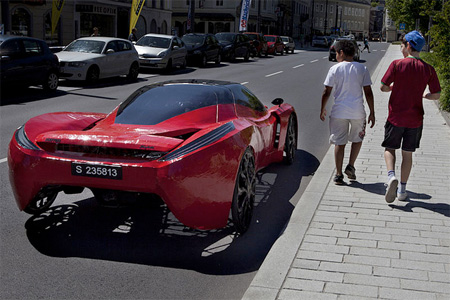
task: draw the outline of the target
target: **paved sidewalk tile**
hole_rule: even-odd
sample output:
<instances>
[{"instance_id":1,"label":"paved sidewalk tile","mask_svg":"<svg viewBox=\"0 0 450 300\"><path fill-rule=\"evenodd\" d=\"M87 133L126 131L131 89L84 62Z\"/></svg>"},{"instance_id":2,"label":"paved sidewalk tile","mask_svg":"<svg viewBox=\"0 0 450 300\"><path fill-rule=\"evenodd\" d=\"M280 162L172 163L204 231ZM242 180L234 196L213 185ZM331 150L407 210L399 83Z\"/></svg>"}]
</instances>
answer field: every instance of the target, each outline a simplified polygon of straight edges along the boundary
<instances>
[{"instance_id":1,"label":"paved sidewalk tile","mask_svg":"<svg viewBox=\"0 0 450 300\"><path fill-rule=\"evenodd\" d=\"M304 234L287 272L283 272L284 280L279 288L274 287L263 299L450 299L450 129L433 101L424 100L425 117L421 147L413 154L413 167L407 189L409 197L406 201L398 201L388 204L384 201L385 185L387 179L382 144L389 94L379 91L379 84L391 61L401 57L398 45L392 44L372 77L377 121L375 127L367 130L367 135L355 166L358 180L351 182L345 177L346 185L340 186L333 185L334 163L331 147L315 176L326 176L326 187L322 193L315 193L316 197L321 197L306 229L302 226ZM276 251L271 251L265 260L269 261L277 255ZM295 224L287 224L288 232L296 231ZM401 153L399 154L396 173L400 174ZM257 299L247 292L242 299ZM252 284L249 290L258 290L258 286ZM344 163L349 159L347 152ZM295 208L292 217L298 212ZM278 248L284 246L276 243Z\"/></svg>"}]
</instances>

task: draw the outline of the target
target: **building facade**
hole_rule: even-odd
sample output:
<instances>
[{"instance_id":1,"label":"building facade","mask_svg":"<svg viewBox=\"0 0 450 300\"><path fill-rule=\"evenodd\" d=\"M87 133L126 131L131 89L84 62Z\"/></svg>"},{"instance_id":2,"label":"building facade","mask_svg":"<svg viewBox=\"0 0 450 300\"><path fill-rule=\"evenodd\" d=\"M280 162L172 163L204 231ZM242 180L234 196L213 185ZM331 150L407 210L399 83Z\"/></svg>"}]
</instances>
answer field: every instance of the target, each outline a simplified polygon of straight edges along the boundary
<instances>
[{"instance_id":1,"label":"building facade","mask_svg":"<svg viewBox=\"0 0 450 300\"><path fill-rule=\"evenodd\" d=\"M312 0L312 16L311 33L318 35L331 35L329 34L346 35L353 34L358 39L362 39L369 36L370 15L371 5L369 0L339 0L335 1L327 0Z\"/></svg>"},{"instance_id":2,"label":"building facade","mask_svg":"<svg viewBox=\"0 0 450 300\"><path fill-rule=\"evenodd\" d=\"M31 36L45 40L49 45L66 45L75 39L92 35L94 26L98 28L100 35L127 38L129 33L130 13L132 0L65 0L57 27L53 35L51 33L52 0L11 0L9 1L1 1L1 14L2 18L0 22L3 26L6 34ZM171 34L172 0L147 0L142 10L136 26L138 30L138 36L148 33L164 33Z\"/></svg>"}]
</instances>

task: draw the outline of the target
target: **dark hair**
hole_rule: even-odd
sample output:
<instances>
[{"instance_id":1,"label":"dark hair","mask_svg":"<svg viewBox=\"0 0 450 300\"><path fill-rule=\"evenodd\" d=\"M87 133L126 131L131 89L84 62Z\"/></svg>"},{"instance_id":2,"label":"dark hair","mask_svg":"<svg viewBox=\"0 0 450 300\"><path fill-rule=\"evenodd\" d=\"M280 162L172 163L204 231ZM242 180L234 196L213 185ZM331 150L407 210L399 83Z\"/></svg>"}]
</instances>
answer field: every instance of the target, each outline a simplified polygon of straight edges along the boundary
<instances>
[{"instance_id":1,"label":"dark hair","mask_svg":"<svg viewBox=\"0 0 450 300\"><path fill-rule=\"evenodd\" d=\"M399 40L403 43L406 48L408 43L408 42L405 37L406 35L404 32L400 37L400 38Z\"/></svg>"},{"instance_id":2,"label":"dark hair","mask_svg":"<svg viewBox=\"0 0 450 300\"><path fill-rule=\"evenodd\" d=\"M342 50L346 56L351 57L353 57L356 51L353 41L349 40L338 40L334 47L336 51L336 53L340 52Z\"/></svg>"}]
</instances>

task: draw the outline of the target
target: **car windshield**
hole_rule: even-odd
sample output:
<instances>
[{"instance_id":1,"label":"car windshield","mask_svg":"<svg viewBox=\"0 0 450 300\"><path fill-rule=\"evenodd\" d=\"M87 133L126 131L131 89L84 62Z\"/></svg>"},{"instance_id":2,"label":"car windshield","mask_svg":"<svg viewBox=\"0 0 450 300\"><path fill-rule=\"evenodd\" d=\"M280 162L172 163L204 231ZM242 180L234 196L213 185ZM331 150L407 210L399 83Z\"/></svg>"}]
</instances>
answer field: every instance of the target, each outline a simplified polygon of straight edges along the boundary
<instances>
[{"instance_id":1,"label":"car windshield","mask_svg":"<svg viewBox=\"0 0 450 300\"><path fill-rule=\"evenodd\" d=\"M229 42L233 42L235 38L235 35L231 33L220 33L216 34L217 39L222 42L222 41Z\"/></svg>"},{"instance_id":2,"label":"car windshield","mask_svg":"<svg viewBox=\"0 0 450 300\"><path fill-rule=\"evenodd\" d=\"M269 42L275 42L276 41L276 37L270 36L266 36L266 40Z\"/></svg>"},{"instance_id":3,"label":"car windshield","mask_svg":"<svg viewBox=\"0 0 450 300\"><path fill-rule=\"evenodd\" d=\"M204 36L192 35L186 35L185 37L184 35L182 39L185 44L190 45L194 45L198 44L199 45L203 44L203 42L205 38Z\"/></svg>"},{"instance_id":4,"label":"car windshield","mask_svg":"<svg viewBox=\"0 0 450 300\"><path fill-rule=\"evenodd\" d=\"M257 40L257 35L255 34L245 34L252 40Z\"/></svg>"},{"instance_id":5,"label":"car windshield","mask_svg":"<svg viewBox=\"0 0 450 300\"><path fill-rule=\"evenodd\" d=\"M102 53L103 47L104 49L105 42L101 41L91 40L76 40L66 47L63 51L72 52L78 52L95 53L99 54Z\"/></svg>"},{"instance_id":6,"label":"car windshield","mask_svg":"<svg viewBox=\"0 0 450 300\"><path fill-rule=\"evenodd\" d=\"M230 92L225 88L186 84L168 84L168 85L153 87L145 87L139 90L132 95L124 102L120 106L114 123L122 124L143 125L155 125L174 117L200 108L217 105L220 99L220 103L233 103L233 99ZM216 115L211 118L216 120Z\"/></svg>"},{"instance_id":7,"label":"car windshield","mask_svg":"<svg viewBox=\"0 0 450 300\"><path fill-rule=\"evenodd\" d=\"M142 38L137 41L136 45L143 46L159 48L163 48L168 49L170 46L171 42L171 38L160 37L150 36L143 36Z\"/></svg>"},{"instance_id":8,"label":"car windshield","mask_svg":"<svg viewBox=\"0 0 450 300\"><path fill-rule=\"evenodd\" d=\"M289 38L287 37L281 37L282 41L285 42L289 42Z\"/></svg>"}]
</instances>

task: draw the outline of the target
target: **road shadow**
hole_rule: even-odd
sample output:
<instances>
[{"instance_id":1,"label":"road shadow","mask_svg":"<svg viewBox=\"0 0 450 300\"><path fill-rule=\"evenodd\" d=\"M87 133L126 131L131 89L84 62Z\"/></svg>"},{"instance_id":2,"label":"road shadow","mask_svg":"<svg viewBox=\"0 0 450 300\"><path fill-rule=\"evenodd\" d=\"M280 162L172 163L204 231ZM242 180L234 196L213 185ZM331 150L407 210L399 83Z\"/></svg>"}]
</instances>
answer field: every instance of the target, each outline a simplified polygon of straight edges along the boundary
<instances>
[{"instance_id":1,"label":"road shadow","mask_svg":"<svg viewBox=\"0 0 450 300\"><path fill-rule=\"evenodd\" d=\"M242 236L236 236L231 220L225 228L207 231L196 230L186 227L175 218L164 204L151 201L138 201L132 205L116 209L101 207L94 198L84 198L72 204L55 205L47 211L28 219L25 226L29 242L42 254L55 257L77 257L155 266L194 270L201 273L219 275L242 274L258 270L267 254L288 220L294 208L290 200L297 192L303 177L309 176L317 169L319 162L313 155L301 150L297 150L297 158L293 165L273 164L258 174L259 181L256 187L256 201L252 223L249 230Z\"/></svg>"},{"instance_id":2,"label":"road shadow","mask_svg":"<svg viewBox=\"0 0 450 300\"><path fill-rule=\"evenodd\" d=\"M58 97L63 96L68 93L64 91L58 90L51 92L47 91L39 87L33 87L11 87L7 89L2 87L0 98L0 106L13 105L20 105L25 103Z\"/></svg>"}]
</instances>

